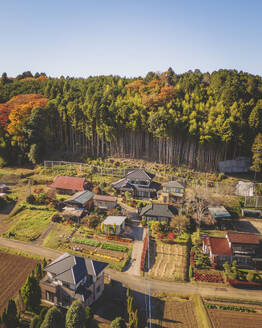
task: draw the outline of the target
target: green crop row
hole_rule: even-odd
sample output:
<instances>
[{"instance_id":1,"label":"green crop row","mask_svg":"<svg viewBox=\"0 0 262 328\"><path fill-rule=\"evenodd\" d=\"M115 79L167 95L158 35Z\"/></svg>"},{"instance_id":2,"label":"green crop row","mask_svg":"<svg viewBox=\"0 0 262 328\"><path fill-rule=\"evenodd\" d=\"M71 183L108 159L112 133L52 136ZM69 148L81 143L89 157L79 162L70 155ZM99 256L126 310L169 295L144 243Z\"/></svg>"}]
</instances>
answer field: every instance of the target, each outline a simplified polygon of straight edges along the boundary
<instances>
[{"instance_id":1,"label":"green crop row","mask_svg":"<svg viewBox=\"0 0 262 328\"><path fill-rule=\"evenodd\" d=\"M253 309L246 308L242 307L232 306L219 305L207 303L206 306L209 309L215 309L228 310L240 312L254 312L252 313L257 312Z\"/></svg>"},{"instance_id":2,"label":"green crop row","mask_svg":"<svg viewBox=\"0 0 262 328\"><path fill-rule=\"evenodd\" d=\"M102 249L106 249L116 251L126 252L128 248L124 246L118 245L107 243L103 243L101 247Z\"/></svg>"},{"instance_id":3,"label":"green crop row","mask_svg":"<svg viewBox=\"0 0 262 328\"><path fill-rule=\"evenodd\" d=\"M73 238L72 239L73 242L87 245L94 246L96 247L100 245L101 244L97 241L93 240L85 239L75 237Z\"/></svg>"}]
</instances>

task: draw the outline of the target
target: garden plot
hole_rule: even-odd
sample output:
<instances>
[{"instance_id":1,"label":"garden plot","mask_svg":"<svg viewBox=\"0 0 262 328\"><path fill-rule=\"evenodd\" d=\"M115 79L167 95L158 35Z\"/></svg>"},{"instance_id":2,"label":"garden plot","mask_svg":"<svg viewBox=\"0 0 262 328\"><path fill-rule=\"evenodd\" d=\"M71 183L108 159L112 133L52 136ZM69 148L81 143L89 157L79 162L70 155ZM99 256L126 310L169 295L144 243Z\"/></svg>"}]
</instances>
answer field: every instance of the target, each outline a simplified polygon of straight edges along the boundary
<instances>
[{"instance_id":1,"label":"garden plot","mask_svg":"<svg viewBox=\"0 0 262 328\"><path fill-rule=\"evenodd\" d=\"M34 208L27 208L16 214L12 219L12 225L8 231L6 236L26 241L34 240L38 238L45 230L49 224L52 216L56 212L48 207L43 208L35 206Z\"/></svg>"},{"instance_id":2,"label":"garden plot","mask_svg":"<svg viewBox=\"0 0 262 328\"><path fill-rule=\"evenodd\" d=\"M156 279L167 280L187 280L188 255L188 250L186 245L174 244L167 244L158 242L155 248L151 246L151 250L154 254L151 254L151 262L153 264L150 270L151 277Z\"/></svg>"}]
</instances>

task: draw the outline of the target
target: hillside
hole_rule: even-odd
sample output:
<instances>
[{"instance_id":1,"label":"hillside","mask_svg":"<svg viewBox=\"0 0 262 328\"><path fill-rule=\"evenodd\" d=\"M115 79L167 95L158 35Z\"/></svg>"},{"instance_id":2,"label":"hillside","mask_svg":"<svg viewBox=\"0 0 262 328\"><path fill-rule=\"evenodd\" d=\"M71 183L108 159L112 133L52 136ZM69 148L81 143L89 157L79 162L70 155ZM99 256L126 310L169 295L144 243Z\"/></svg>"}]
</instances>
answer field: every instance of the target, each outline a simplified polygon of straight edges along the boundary
<instances>
[{"instance_id":1,"label":"hillside","mask_svg":"<svg viewBox=\"0 0 262 328\"><path fill-rule=\"evenodd\" d=\"M1 142L0 155L2 160L11 164L24 162L29 160L34 163L41 161L55 151L62 159L65 154L76 158L114 156L140 158L169 164L186 165L197 170L216 170L218 160L231 159L237 156L250 156L251 147L255 137L262 129L262 81L261 77L233 70L221 70L211 73L202 73L197 70L178 75L170 68L162 74L150 72L144 77L129 79L116 76L101 76L84 78L48 78L43 74L34 77L29 74L24 74L12 79L6 77L1 79L0 90L0 134ZM26 115L14 115L21 112L21 104L10 110L10 106L20 94L29 94L28 98L22 106ZM48 105L44 100L34 105L30 96L48 99Z\"/></svg>"}]
</instances>

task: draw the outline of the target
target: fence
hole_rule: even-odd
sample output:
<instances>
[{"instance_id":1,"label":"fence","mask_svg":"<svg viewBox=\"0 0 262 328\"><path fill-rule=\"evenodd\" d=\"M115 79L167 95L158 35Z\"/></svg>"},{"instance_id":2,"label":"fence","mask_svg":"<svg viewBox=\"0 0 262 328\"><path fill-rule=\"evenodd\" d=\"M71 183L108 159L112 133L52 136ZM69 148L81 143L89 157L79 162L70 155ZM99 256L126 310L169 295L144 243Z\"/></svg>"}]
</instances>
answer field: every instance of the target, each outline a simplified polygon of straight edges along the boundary
<instances>
[{"instance_id":1,"label":"fence","mask_svg":"<svg viewBox=\"0 0 262 328\"><path fill-rule=\"evenodd\" d=\"M244 207L253 208L262 208L262 196L245 196Z\"/></svg>"},{"instance_id":2,"label":"fence","mask_svg":"<svg viewBox=\"0 0 262 328\"><path fill-rule=\"evenodd\" d=\"M152 170L155 175L155 180L161 183L163 182L176 180L180 182L184 185L194 187L200 187L204 188L206 192L212 193L216 193L226 195L235 195L236 183L231 183L214 181L195 179L187 179L173 175L167 175L163 176ZM55 169L61 167L71 169L75 167L81 172L86 173L90 173L99 174L102 176L108 176L123 177L129 172L137 168L116 168L102 167L83 163L62 161L44 161L44 167L46 168Z\"/></svg>"}]
</instances>

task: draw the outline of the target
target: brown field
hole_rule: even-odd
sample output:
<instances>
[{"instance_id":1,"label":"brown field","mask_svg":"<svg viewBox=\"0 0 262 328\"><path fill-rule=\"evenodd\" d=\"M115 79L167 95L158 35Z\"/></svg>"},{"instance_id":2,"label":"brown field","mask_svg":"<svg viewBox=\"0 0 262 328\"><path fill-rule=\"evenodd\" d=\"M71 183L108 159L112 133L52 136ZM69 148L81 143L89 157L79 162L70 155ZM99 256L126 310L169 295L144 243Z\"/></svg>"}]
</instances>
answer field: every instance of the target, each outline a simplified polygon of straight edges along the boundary
<instances>
[{"instance_id":1,"label":"brown field","mask_svg":"<svg viewBox=\"0 0 262 328\"><path fill-rule=\"evenodd\" d=\"M150 271L151 273L151 277L156 279L167 280L187 280L187 275L188 251L186 245L172 244L166 244L157 242L152 248L151 251L152 256L151 261L153 264Z\"/></svg>"},{"instance_id":2,"label":"brown field","mask_svg":"<svg viewBox=\"0 0 262 328\"><path fill-rule=\"evenodd\" d=\"M262 314L256 313L247 313L232 311L224 310L212 309L208 309L208 313L211 321L214 328L252 328L250 327L255 328L262 327Z\"/></svg>"},{"instance_id":3,"label":"brown field","mask_svg":"<svg viewBox=\"0 0 262 328\"><path fill-rule=\"evenodd\" d=\"M0 313L2 313L3 309L7 306L8 300L17 296L18 290L22 287L26 280L28 274L34 269L36 265L39 261L29 258L17 255L7 253L0 251L0 289L1 293L0 302Z\"/></svg>"},{"instance_id":4,"label":"brown field","mask_svg":"<svg viewBox=\"0 0 262 328\"><path fill-rule=\"evenodd\" d=\"M166 301L164 305L162 320L152 319L153 327L172 328L174 327L179 328L197 328L198 326L194 311L194 305L193 301Z\"/></svg>"}]
</instances>

